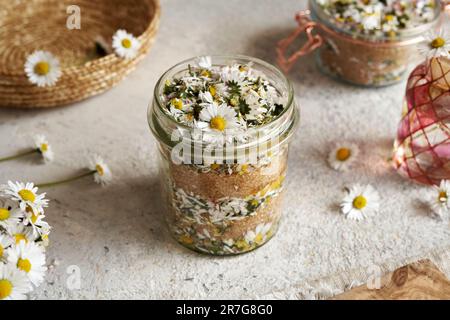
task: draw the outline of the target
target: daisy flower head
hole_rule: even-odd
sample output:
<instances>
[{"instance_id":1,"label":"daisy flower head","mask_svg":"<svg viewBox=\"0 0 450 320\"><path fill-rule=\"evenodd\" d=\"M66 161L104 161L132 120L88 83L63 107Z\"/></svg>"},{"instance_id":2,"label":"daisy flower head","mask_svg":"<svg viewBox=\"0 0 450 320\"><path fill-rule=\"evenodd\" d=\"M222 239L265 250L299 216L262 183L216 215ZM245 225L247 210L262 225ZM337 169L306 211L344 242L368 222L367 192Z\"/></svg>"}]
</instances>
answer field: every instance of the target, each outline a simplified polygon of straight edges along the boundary
<instances>
[{"instance_id":1,"label":"daisy flower head","mask_svg":"<svg viewBox=\"0 0 450 320\"><path fill-rule=\"evenodd\" d=\"M210 56L201 56L200 58L199 56L197 63L200 68L208 70L212 67L212 60Z\"/></svg>"},{"instance_id":2,"label":"daisy flower head","mask_svg":"<svg viewBox=\"0 0 450 320\"><path fill-rule=\"evenodd\" d=\"M246 233L245 238L245 239L248 243L253 244L259 245L263 243L270 238L271 234L270 230L271 230L272 225L271 223L267 223L265 224L263 223L256 226L255 230L250 230Z\"/></svg>"},{"instance_id":3,"label":"daisy flower head","mask_svg":"<svg viewBox=\"0 0 450 320\"><path fill-rule=\"evenodd\" d=\"M229 129L237 127L238 123L236 111L225 103L220 105L213 103L215 104L210 104L201 111L199 117L201 121L198 124L200 128L209 131L223 132Z\"/></svg>"},{"instance_id":4,"label":"daisy flower head","mask_svg":"<svg viewBox=\"0 0 450 320\"><path fill-rule=\"evenodd\" d=\"M98 155L94 155L94 156L91 160L89 165L89 169L92 170L92 171L94 175L94 179L96 183L104 185L108 184L111 180L112 178L112 174L109 168L102 158Z\"/></svg>"},{"instance_id":5,"label":"daisy flower head","mask_svg":"<svg viewBox=\"0 0 450 320\"><path fill-rule=\"evenodd\" d=\"M440 218L443 218L450 208L450 180L442 180L439 186L433 186L433 187L428 196L428 202L431 209L434 215Z\"/></svg>"},{"instance_id":6,"label":"daisy flower head","mask_svg":"<svg viewBox=\"0 0 450 320\"><path fill-rule=\"evenodd\" d=\"M7 258L6 252L7 250L14 242L13 238L7 234L3 233L0 233L0 263L5 260L6 256Z\"/></svg>"},{"instance_id":7,"label":"daisy flower head","mask_svg":"<svg viewBox=\"0 0 450 320\"><path fill-rule=\"evenodd\" d=\"M26 294L30 292L32 289L31 285L25 273L17 269L15 265L9 264L0 263L0 300L24 300L27 298Z\"/></svg>"},{"instance_id":8,"label":"daisy flower head","mask_svg":"<svg viewBox=\"0 0 450 320\"><path fill-rule=\"evenodd\" d=\"M345 171L349 169L353 165L357 158L359 154L359 149L357 145L353 143L347 142L339 143L335 144L329 154L328 158L328 162L331 168L338 171Z\"/></svg>"},{"instance_id":9,"label":"daisy flower head","mask_svg":"<svg viewBox=\"0 0 450 320\"><path fill-rule=\"evenodd\" d=\"M34 143L37 150L42 156L44 160L44 161L51 162L54 158L54 154L50 145L48 141L45 136L41 135L35 135L34 138Z\"/></svg>"},{"instance_id":10,"label":"daisy flower head","mask_svg":"<svg viewBox=\"0 0 450 320\"><path fill-rule=\"evenodd\" d=\"M8 249L8 259L7 257L9 263L16 266L21 271L25 272L28 278L34 286L38 286L44 281L44 277L47 269L46 264L45 258L45 254L42 247L33 242L29 242L21 241L20 243Z\"/></svg>"},{"instance_id":11,"label":"daisy flower head","mask_svg":"<svg viewBox=\"0 0 450 320\"><path fill-rule=\"evenodd\" d=\"M23 217L23 213L17 205L17 203L7 199L0 198L0 227L6 230L10 230L11 227L20 223L20 222Z\"/></svg>"},{"instance_id":12,"label":"daisy flower head","mask_svg":"<svg viewBox=\"0 0 450 320\"><path fill-rule=\"evenodd\" d=\"M2 186L2 193L6 196L15 201L19 201L19 206L22 211L25 211L27 206L29 206L38 211L43 213L43 208L47 207L48 201L45 197L45 193L37 194L38 188L34 186L34 184L29 182L25 184L26 183L19 182L13 183L12 181L8 181L8 185Z\"/></svg>"},{"instance_id":13,"label":"daisy flower head","mask_svg":"<svg viewBox=\"0 0 450 320\"><path fill-rule=\"evenodd\" d=\"M428 58L437 57L450 57L450 37L447 31L443 27L437 32L431 31L424 36L424 42L420 44L419 50L422 54Z\"/></svg>"},{"instance_id":14,"label":"daisy flower head","mask_svg":"<svg viewBox=\"0 0 450 320\"><path fill-rule=\"evenodd\" d=\"M26 75L31 83L35 84L40 87L51 86L55 85L61 75L60 64L58 59L54 55L49 52L43 51L36 51L29 56L28 56L24 67Z\"/></svg>"},{"instance_id":15,"label":"daisy flower head","mask_svg":"<svg viewBox=\"0 0 450 320\"><path fill-rule=\"evenodd\" d=\"M24 224L16 224L11 227L8 231L8 232L11 236L15 242L16 246L17 245L21 242L33 242L39 237L33 232L33 228L29 226L25 226Z\"/></svg>"},{"instance_id":16,"label":"daisy flower head","mask_svg":"<svg viewBox=\"0 0 450 320\"><path fill-rule=\"evenodd\" d=\"M141 44L139 40L131 34L125 31L126 30L119 29L113 36L112 46L118 56L127 59L132 59L136 57L140 48Z\"/></svg>"},{"instance_id":17,"label":"daisy flower head","mask_svg":"<svg viewBox=\"0 0 450 320\"><path fill-rule=\"evenodd\" d=\"M380 198L378 192L370 185L363 186L356 184L351 188L347 190L347 194L344 198L340 206L341 207L341 211L346 217L346 218L359 221L378 212L379 208L379 204Z\"/></svg>"},{"instance_id":18,"label":"daisy flower head","mask_svg":"<svg viewBox=\"0 0 450 320\"><path fill-rule=\"evenodd\" d=\"M44 221L45 215L41 212L36 211L32 208L27 206L23 220L23 224L26 226L31 226L36 237L42 234L42 230L45 228L49 227L47 222Z\"/></svg>"}]
</instances>

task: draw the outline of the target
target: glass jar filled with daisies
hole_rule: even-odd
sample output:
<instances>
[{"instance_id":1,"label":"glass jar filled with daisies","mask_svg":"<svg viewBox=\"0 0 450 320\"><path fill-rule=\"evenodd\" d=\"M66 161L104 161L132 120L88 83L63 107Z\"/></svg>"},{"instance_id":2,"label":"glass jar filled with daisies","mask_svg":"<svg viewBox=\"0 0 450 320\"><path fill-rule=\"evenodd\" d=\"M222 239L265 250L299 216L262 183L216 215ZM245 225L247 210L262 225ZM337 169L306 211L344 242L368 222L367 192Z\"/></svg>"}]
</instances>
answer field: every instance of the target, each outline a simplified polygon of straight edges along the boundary
<instances>
[{"instance_id":1,"label":"glass jar filled with daisies","mask_svg":"<svg viewBox=\"0 0 450 320\"><path fill-rule=\"evenodd\" d=\"M178 242L195 251L217 255L232 255L250 251L266 243L277 231L282 211L281 203L287 167L288 144L299 122L299 114L294 101L293 90L285 76L275 67L258 59L242 56L208 56L195 58L179 63L162 75L155 88L153 104L149 108L148 118L151 130L158 141L160 153L160 164L167 223L171 233Z\"/></svg>"},{"instance_id":2,"label":"glass jar filled with daisies","mask_svg":"<svg viewBox=\"0 0 450 320\"><path fill-rule=\"evenodd\" d=\"M409 65L417 61L421 57L417 53L416 46L424 40L424 35L433 31L441 19L444 6L439 0L413 0L409 1L397 0L386 1L382 0L345 0L309 0L309 10L301 12L296 15L299 26L291 36L281 41L278 46L278 62L286 72L291 68L298 58L315 50L316 61L320 70L333 77L353 84L367 86L383 86L393 84L401 80L407 73ZM307 34L307 44L288 58L286 53L293 41L304 32Z\"/></svg>"}]
</instances>

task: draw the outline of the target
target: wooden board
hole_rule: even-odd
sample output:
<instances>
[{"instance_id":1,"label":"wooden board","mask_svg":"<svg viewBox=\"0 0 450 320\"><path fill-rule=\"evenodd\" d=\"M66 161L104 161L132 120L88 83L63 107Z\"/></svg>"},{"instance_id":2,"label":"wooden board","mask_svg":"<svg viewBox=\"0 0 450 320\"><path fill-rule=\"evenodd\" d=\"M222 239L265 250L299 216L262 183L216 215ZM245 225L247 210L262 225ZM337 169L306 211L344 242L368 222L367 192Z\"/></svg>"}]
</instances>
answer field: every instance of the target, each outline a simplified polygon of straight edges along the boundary
<instances>
[{"instance_id":1,"label":"wooden board","mask_svg":"<svg viewBox=\"0 0 450 320\"><path fill-rule=\"evenodd\" d=\"M382 277L380 289L369 289L366 284L332 298L338 300L391 300L436 299L441 299L450 300L450 282L442 272L429 260L422 260L397 269L397 270Z\"/></svg>"}]
</instances>

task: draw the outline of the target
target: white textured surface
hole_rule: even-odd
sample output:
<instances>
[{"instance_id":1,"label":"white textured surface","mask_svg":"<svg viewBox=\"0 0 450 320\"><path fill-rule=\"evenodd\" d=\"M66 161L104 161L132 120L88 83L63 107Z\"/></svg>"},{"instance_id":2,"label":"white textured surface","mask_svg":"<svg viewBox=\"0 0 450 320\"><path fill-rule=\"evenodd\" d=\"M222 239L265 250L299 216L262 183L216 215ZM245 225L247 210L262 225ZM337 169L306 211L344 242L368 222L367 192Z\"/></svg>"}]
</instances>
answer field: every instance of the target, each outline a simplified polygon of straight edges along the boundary
<instances>
[{"instance_id":1,"label":"white textured surface","mask_svg":"<svg viewBox=\"0 0 450 320\"><path fill-rule=\"evenodd\" d=\"M41 182L69 176L85 164L85 154L96 151L108 160L116 179L110 187L102 188L88 179L60 187L46 190L52 203L46 214L54 228L48 261L56 259L61 263L49 273L48 280L35 294L36 298L214 298L301 297L323 278L336 277L347 280L338 291L354 280L349 274L355 272L366 272L369 265L396 265L412 257L426 256L430 251L450 249L450 230L448 222L439 222L428 217L426 209L419 203L423 187L412 184L398 176L387 163L400 112L404 83L391 87L375 90L357 88L335 82L319 73L310 57L298 64L291 75L302 115L301 127L292 143L284 220L278 235L265 246L249 254L231 258L215 258L198 255L182 248L171 239L164 227L157 184L156 149L146 122L146 112L157 77L173 64L192 56L208 53L234 53L255 56L273 63L275 42L292 30L294 12L305 7L305 1L249 0L245 1L163 0L161 26L157 40L148 57L131 76L116 88L103 95L69 107L39 111L0 110L0 154L8 154L28 145L26 135L36 132L48 135L58 159L50 165L38 164L32 159L0 164L0 181L13 179ZM337 211L343 187L356 182L373 183L382 195L382 209L378 216L359 223L346 220ZM329 142L345 138L353 139L362 146L361 160L352 172L343 174L332 171L325 165ZM68 290L66 268L71 265L79 266L82 277L81 290Z\"/></svg>"}]
</instances>

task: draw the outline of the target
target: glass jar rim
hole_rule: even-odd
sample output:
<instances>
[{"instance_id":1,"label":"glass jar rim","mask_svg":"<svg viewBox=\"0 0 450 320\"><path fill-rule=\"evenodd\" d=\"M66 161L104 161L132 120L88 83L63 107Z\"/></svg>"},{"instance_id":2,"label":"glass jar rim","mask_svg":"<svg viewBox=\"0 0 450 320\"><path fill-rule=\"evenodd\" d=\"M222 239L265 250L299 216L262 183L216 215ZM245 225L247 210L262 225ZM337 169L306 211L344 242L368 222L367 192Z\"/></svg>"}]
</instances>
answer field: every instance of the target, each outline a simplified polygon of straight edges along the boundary
<instances>
[{"instance_id":1,"label":"glass jar rim","mask_svg":"<svg viewBox=\"0 0 450 320\"><path fill-rule=\"evenodd\" d=\"M443 7L440 1L436 0L435 13L434 19L431 21L406 30L399 32L399 37L391 38L387 36L373 36L361 34L347 30L334 23L329 19L327 19L328 15L320 7L316 0L309 0L309 6L313 20L317 18L317 22L334 31L349 37L369 42L388 42L393 43L412 42L410 40L421 39L424 32L430 29L437 24L441 17Z\"/></svg>"},{"instance_id":2,"label":"glass jar rim","mask_svg":"<svg viewBox=\"0 0 450 320\"><path fill-rule=\"evenodd\" d=\"M220 59L233 61L234 60L241 60L250 62L268 69L281 79L287 89L288 97L286 105L280 114L273 118L270 122L250 128L253 130L261 130L262 131L268 128L275 127L278 122L282 124L286 115L290 110L292 113L292 117L296 117L291 122L293 124L286 129L294 131L298 123L298 113L294 99L294 92L292 84L280 69L273 65L261 59L243 55L208 55L213 62ZM156 83L154 90L153 105L151 101L148 110L148 121L153 134L161 142L167 144L153 126L153 116L156 112L154 105L155 104L159 114L163 114L164 120L168 120L171 125L178 129L190 131L196 129L191 126L178 122L165 111L165 107L160 95L162 87L169 74L178 68L185 66L188 71L188 65L193 63L201 57L205 57L205 55L199 55L182 61L173 66L163 73ZM223 64L215 64L219 66Z\"/></svg>"}]
</instances>

